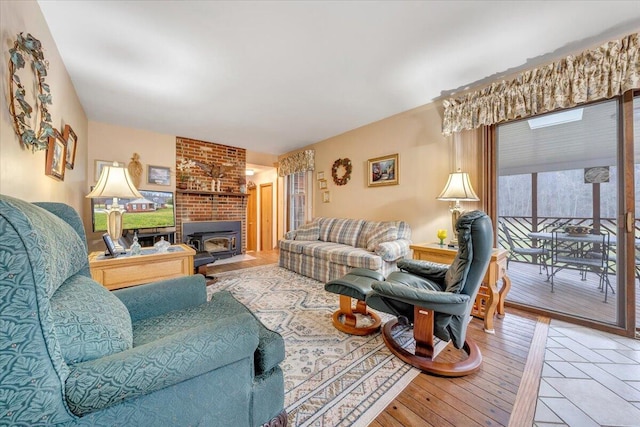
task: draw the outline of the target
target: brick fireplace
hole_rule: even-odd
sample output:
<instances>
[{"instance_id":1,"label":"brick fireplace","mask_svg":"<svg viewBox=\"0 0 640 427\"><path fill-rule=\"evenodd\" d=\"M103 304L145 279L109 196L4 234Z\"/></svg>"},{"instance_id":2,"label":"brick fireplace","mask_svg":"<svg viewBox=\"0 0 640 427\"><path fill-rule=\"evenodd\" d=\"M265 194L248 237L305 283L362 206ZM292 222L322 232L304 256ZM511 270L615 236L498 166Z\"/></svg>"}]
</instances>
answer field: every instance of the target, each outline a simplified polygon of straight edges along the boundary
<instances>
[{"instance_id":1,"label":"brick fireplace","mask_svg":"<svg viewBox=\"0 0 640 427\"><path fill-rule=\"evenodd\" d=\"M187 242L189 238L183 234L183 224L188 222L201 221L239 221L241 225L238 253L246 253L246 194L240 192L240 184L245 177L246 161L246 149L239 148L185 138L176 137L176 166L183 158L199 162L205 165L222 166L224 175L221 179L220 191L212 191L212 184L213 177L200 167L196 166L191 169L189 173L190 178L187 189L176 188L176 242Z\"/></svg>"}]
</instances>

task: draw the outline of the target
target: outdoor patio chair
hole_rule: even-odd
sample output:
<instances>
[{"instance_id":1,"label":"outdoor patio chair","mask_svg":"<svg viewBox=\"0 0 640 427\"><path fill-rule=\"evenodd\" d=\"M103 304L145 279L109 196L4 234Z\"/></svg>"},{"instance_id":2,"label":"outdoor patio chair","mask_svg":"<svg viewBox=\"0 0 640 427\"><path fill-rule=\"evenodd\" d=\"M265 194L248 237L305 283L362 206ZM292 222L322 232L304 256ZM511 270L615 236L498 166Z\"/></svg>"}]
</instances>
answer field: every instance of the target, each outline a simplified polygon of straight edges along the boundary
<instances>
[{"instance_id":1,"label":"outdoor patio chair","mask_svg":"<svg viewBox=\"0 0 640 427\"><path fill-rule=\"evenodd\" d=\"M550 254L547 248L545 248L543 243L542 246L534 246L532 242L528 239L519 238L512 236L511 232L505 222L500 221L499 225L505 237L509 250L509 254L507 258L507 270L509 266L509 261L519 255L520 256L531 257L531 263L539 265L539 273L542 274L542 268L544 268L548 277L548 261Z\"/></svg>"}]
</instances>

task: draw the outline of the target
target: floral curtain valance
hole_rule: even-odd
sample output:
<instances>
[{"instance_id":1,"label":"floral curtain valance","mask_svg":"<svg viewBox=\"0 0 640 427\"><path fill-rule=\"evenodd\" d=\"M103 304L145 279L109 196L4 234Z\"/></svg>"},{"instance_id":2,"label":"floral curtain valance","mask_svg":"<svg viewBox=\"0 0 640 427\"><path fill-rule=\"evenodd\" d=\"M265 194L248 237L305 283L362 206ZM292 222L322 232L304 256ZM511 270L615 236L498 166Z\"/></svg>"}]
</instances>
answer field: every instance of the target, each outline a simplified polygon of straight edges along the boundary
<instances>
[{"instance_id":1,"label":"floral curtain valance","mask_svg":"<svg viewBox=\"0 0 640 427\"><path fill-rule=\"evenodd\" d=\"M503 121L526 117L601 99L607 99L621 94L628 90L640 88L640 67L639 36L637 32L618 40L609 42L595 49L567 57L548 65L524 72L512 81L497 82L486 88L465 95L457 99L444 100L443 134L447 136L455 132L474 129L480 126L495 124Z\"/></svg>"},{"instance_id":2,"label":"floral curtain valance","mask_svg":"<svg viewBox=\"0 0 640 427\"><path fill-rule=\"evenodd\" d=\"M304 150L287 156L280 160L278 173L280 177L299 172L309 171L313 171L315 166L315 150Z\"/></svg>"}]
</instances>

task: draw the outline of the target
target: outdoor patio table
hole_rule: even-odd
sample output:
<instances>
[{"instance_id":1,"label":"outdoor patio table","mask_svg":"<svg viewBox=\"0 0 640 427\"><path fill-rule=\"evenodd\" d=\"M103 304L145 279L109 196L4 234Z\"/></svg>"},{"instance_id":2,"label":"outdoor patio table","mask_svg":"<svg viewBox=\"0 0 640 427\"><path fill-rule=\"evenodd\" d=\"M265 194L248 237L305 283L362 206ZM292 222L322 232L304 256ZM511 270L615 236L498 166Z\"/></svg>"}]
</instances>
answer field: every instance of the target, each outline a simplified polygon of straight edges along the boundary
<instances>
[{"instance_id":1,"label":"outdoor patio table","mask_svg":"<svg viewBox=\"0 0 640 427\"><path fill-rule=\"evenodd\" d=\"M551 282L551 289L553 293L554 275L565 268L578 269L581 273L584 281L586 272L592 268L601 276L600 287L605 293L605 303L607 299L607 293L609 286L614 293L607 276L610 267L608 251L609 247L616 244L615 238L607 233L603 234L573 234L557 232L532 232L527 235L533 239L547 240L551 242L551 273L548 278Z\"/></svg>"}]
</instances>

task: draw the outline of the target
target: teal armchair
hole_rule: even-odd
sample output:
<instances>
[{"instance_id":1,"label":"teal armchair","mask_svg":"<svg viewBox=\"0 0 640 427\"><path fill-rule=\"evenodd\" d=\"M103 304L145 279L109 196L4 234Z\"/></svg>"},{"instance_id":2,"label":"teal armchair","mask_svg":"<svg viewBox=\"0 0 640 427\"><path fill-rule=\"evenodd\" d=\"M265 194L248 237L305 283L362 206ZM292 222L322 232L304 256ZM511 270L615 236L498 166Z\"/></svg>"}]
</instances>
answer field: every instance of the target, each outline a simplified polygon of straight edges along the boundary
<instances>
[{"instance_id":1,"label":"teal armchair","mask_svg":"<svg viewBox=\"0 0 640 427\"><path fill-rule=\"evenodd\" d=\"M0 388L0 424L14 426L54 425L59 426L286 426L283 377L279 364L284 358L284 343L280 335L268 329L243 305L227 292L217 292L208 303L204 278L199 274L110 292L90 278L86 241L81 220L71 206L55 203L30 203L0 194Z\"/></svg>"}]
</instances>

